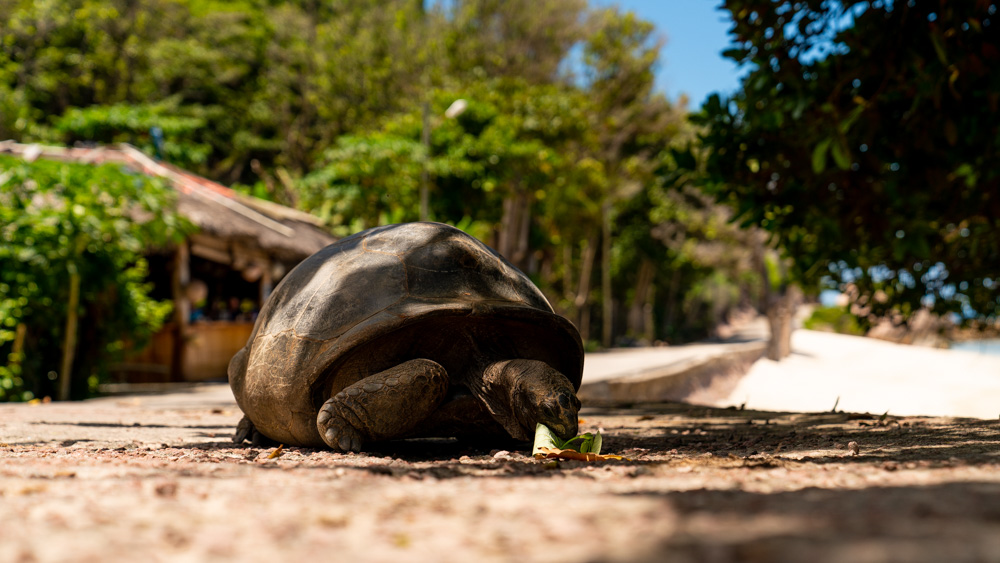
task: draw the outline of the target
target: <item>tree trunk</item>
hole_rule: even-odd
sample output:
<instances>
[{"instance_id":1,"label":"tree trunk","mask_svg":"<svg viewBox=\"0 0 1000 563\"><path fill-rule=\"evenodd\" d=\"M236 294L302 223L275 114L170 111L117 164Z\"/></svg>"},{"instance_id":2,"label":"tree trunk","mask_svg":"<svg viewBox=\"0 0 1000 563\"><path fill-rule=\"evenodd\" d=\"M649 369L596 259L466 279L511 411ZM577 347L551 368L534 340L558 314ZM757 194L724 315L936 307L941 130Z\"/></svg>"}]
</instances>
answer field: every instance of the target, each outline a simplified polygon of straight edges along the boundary
<instances>
[{"instance_id":1,"label":"tree trunk","mask_svg":"<svg viewBox=\"0 0 1000 563\"><path fill-rule=\"evenodd\" d=\"M778 275L781 282L777 291L773 290L766 259L766 251L762 239L754 248L754 258L757 262L762 281L761 302L769 324L770 334L766 354L767 358L778 362L791 354L791 336L793 328L792 324L796 309L801 297L801 291L796 285L787 283L784 265L778 257Z\"/></svg>"},{"instance_id":2,"label":"tree trunk","mask_svg":"<svg viewBox=\"0 0 1000 563\"><path fill-rule=\"evenodd\" d=\"M531 202L528 195L522 193L517 196L518 216L518 222L517 237L512 258L512 262L525 273L529 272L530 268L528 263L529 251L531 216Z\"/></svg>"},{"instance_id":3,"label":"tree trunk","mask_svg":"<svg viewBox=\"0 0 1000 563\"><path fill-rule=\"evenodd\" d=\"M563 276L562 285L565 298L572 303L575 301L576 292L573 286L573 279L572 264L573 250L571 244L567 243L563 245Z\"/></svg>"},{"instance_id":4,"label":"tree trunk","mask_svg":"<svg viewBox=\"0 0 1000 563\"><path fill-rule=\"evenodd\" d=\"M12 363L17 364L22 363L22 355L24 347L24 343L27 331L27 326L23 323L18 323L15 330L15 339L12 346L11 357L10 359Z\"/></svg>"},{"instance_id":5,"label":"tree trunk","mask_svg":"<svg viewBox=\"0 0 1000 563\"><path fill-rule=\"evenodd\" d=\"M680 288L681 274L679 268L675 268L672 273L667 297L666 312L663 327L663 334L669 337L671 328L674 324L677 309L678 293Z\"/></svg>"},{"instance_id":6,"label":"tree trunk","mask_svg":"<svg viewBox=\"0 0 1000 563\"><path fill-rule=\"evenodd\" d=\"M791 336L793 329L793 321L801 293L796 285L785 285L781 290L770 295L766 313L770 330L770 336L767 349L767 357L772 360L779 361L791 354Z\"/></svg>"},{"instance_id":7,"label":"tree trunk","mask_svg":"<svg viewBox=\"0 0 1000 563\"><path fill-rule=\"evenodd\" d=\"M582 336L585 341L589 339L589 332L590 314L589 307L590 287L597 246L596 236L592 236L585 244L582 254L580 278L577 292L574 303L579 319L578 326Z\"/></svg>"},{"instance_id":8,"label":"tree trunk","mask_svg":"<svg viewBox=\"0 0 1000 563\"><path fill-rule=\"evenodd\" d=\"M610 349L612 341L613 319L613 308L611 274L611 210L610 199L606 199L602 207L602 316L602 346Z\"/></svg>"},{"instance_id":9,"label":"tree trunk","mask_svg":"<svg viewBox=\"0 0 1000 563\"><path fill-rule=\"evenodd\" d=\"M719 329L724 322L729 305L725 293L725 288L722 282L717 279L713 281L713 299L711 305L712 324L711 333L711 338L719 338L720 334Z\"/></svg>"},{"instance_id":10,"label":"tree trunk","mask_svg":"<svg viewBox=\"0 0 1000 563\"><path fill-rule=\"evenodd\" d=\"M588 305L580 309L579 315L578 328L585 345L589 339L590 329L591 308Z\"/></svg>"},{"instance_id":11,"label":"tree trunk","mask_svg":"<svg viewBox=\"0 0 1000 563\"><path fill-rule=\"evenodd\" d=\"M649 292L647 301L644 306L643 310L644 318L644 328L645 330L643 335L644 339L648 345L652 345L656 339L654 313L654 304L656 288L656 285L651 285Z\"/></svg>"},{"instance_id":12,"label":"tree trunk","mask_svg":"<svg viewBox=\"0 0 1000 563\"><path fill-rule=\"evenodd\" d=\"M529 252L530 220L530 209L531 203L528 195L516 191L513 195L506 197L503 202L503 211L500 230L498 237L497 251L509 261L521 270L526 271L527 259Z\"/></svg>"},{"instance_id":13,"label":"tree trunk","mask_svg":"<svg viewBox=\"0 0 1000 563\"><path fill-rule=\"evenodd\" d=\"M519 210L514 196L508 196L504 198L502 205L502 214L498 236L497 251L505 258L510 261L513 254L515 243L515 234L517 231Z\"/></svg>"},{"instance_id":14,"label":"tree trunk","mask_svg":"<svg viewBox=\"0 0 1000 563\"><path fill-rule=\"evenodd\" d=\"M424 101L422 105L422 118L421 141L427 153L422 161L421 169L420 200L419 217L421 221L429 221L429 180L428 161L430 154L430 128L429 119L430 105L428 101Z\"/></svg>"},{"instance_id":15,"label":"tree trunk","mask_svg":"<svg viewBox=\"0 0 1000 563\"><path fill-rule=\"evenodd\" d=\"M60 371L59 400L69 400L71 393L72 366L75 354L78 324L78 310L81 278L76 263L70 262L68 266L69 272L69 293L64 338L62 362Z\"/></svg>"},{"instance_id":16,"label":"tree trunk","mask_svg":"<svg viewBox=\"0 0 1000 563\"><path fill-rule=\"evenodd\" d=\"M170 375L171 381L182 381L184 376L183 370L185 357L185 350L187 334L187 327L190 317L190 304L187 297L187 289L190 282L189 250L187 240L178 245L174 259L172 279L172 294L174 305L174 333Z\"/></svg>"},{"instance_id":17,"label":"tree trunk","mask_svg":"<svg viewBox=\"0 0 1000 563\"><path fill-rule=\"evenodd\" d=\"M538 277L546 283L554 285L553 274L553 260L552 253L548 252L540 253L533 257L533 267L537 266Z\"/></svg>"},{"instance_id":18,"label":"tree trunk","mask_svg":"<svg viewBox=\"0 0 1000 563\"><path fill-rule=\"evenodd\" d=\"M635 291L628 317L628 331L630 335L637 337L647 337L650 328L646 321L648 316L646 311L655 271L654 263L648 259L643 259L640 265Z\"/></svg>"}]
</instances>

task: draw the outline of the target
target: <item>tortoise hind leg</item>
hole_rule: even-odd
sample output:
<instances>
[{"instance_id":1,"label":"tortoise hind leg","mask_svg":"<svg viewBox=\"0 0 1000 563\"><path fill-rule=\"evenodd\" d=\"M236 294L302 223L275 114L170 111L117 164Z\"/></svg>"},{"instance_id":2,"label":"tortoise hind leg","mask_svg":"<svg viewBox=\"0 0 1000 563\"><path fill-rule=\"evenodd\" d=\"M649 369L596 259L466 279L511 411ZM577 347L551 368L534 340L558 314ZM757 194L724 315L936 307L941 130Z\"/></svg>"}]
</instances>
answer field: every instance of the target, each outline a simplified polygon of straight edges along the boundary
<instances>
[{"instance_id":1,"label":"tortoise hind leg","mask_svg":"<svg viewBox=\"0 0 1000 563\"><path fill-rule=\"evenodd\" d=\"M247 416L244 416L239 422L235 433L231 440L236 444L242 444L246 441L250 441L252 446L265 447L269 447L278 445L278 443L259 432Z\"/></svg>"},{"instance_id":2,"label":"tortoise hind leg","mask_svg":"<svg viewBox=\"0 0 1000 563\"><path fill-rule=\"evenodd\" d=\"M324 403L317 417L317 427L320 435L331 448L342 451L360 451L363 443L398 437L407 433L431 414L444 399L449 386L447 371L440 365L428 359L415 359L375 374L345 388Z\"/></svg>"}]
</instances>

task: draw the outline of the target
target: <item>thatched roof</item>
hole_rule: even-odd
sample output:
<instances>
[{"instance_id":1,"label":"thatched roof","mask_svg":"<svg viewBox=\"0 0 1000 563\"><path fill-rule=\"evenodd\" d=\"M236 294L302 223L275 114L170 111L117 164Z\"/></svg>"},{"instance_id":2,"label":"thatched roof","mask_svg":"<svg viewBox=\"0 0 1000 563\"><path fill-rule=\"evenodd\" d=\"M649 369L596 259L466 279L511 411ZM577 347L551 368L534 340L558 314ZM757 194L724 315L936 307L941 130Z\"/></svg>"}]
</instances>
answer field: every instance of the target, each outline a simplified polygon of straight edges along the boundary
<instances>
[{"instance_id":1,"label":"thatched roof","mask_svg":"<svg viewBox=\"0 0 1000 563\"><path fill-rule=\"evenodd\" d=\"M313 215L264 200L238 193L227 187L171 165L157 161L127 143L114 147L70 148L23 144L5 141L0 143L0 154L9 154L29 160L41 158L89 164L118 163L143 174L164 178L177 193L177 211L202 230L203 234L237 243L248 248L257 248L267 254L286 261L299 261L335 241L334 237L321 228L321 221Z\"/></svg>"}]
</instances>

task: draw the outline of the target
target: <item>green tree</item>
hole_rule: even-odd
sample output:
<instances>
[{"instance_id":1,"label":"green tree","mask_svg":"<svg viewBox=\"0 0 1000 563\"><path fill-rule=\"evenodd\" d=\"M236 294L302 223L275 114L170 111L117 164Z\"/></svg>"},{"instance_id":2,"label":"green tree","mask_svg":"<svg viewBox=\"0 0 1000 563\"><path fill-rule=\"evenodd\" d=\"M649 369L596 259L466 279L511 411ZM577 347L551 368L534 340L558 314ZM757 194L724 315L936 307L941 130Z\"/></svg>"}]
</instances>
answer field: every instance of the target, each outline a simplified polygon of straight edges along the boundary
<instances>
[{"instance_id":1,"label":"green tree","mask_svg":"<svg viewBox=\"0 0 1000 563\"><path fill-rule=\"evenodd\" d=\"M664 97L653 90L654 71L662 41L656 34L654 26L631 12L620 12L614 8L591 12L589 24L591 30L583 46L584 76L592 99L591 114L592 128L596 138L594 157L604 165L607 182L601 210L601 294L602 344L609 348L613 339L615 312L612 282L615 215L618 207L641 193L643 187L651 183L661 154L681 131L683 121L681 114ZM633 295L645 298L646 292L640 291Z\"/></svg>"},{"instance_id":2,"label":"green tree","mask_svg":"<svg viewBox=\"0 0 1000 563\"><path fill-rule=\"evenodd\" d=\"M507 255L518 264L525 265L533 204L546 197L544 191L561 182L556 178L572 160L571 142L585 129L584 98L570 87L554 85L535 86L515 79L495 79L456 90L437 90L433 96L428 147L421 142L424 125L420 109L400 114L372 133L339 138L337 146L326 154L321 167L304 179L304 206L315 209L338 226L349 226L351 216L365 218L357 227L370 226L384 220L415 220L417 180L425 163L433 178L432 217L441 220L481 224ZM459 99L467 108L454 118L445 117L445 109ZM349 213L332 211L343 206L354 209Z\"/></svg>"},{"instance_id":3,"label":"green tree","mask_svg":"<svg viewBox=\"0 0 1000 563\"><path fill-rule=\"evenodd\" d=\"M29 162L0 155L0 400L22 400L57 394L56 379L59 398L82 397L92 390L123 348L125 337L140 344L160 327L171 305L150 299L143 254L153 247L169 244L185 226L171 210L171 193L161 182L123 170L115 165L92 166L44 160Z\"/></svg>"},{"instance_id":4,"label":"green tree","mask_svg":"<svg viewBox=\"0 0 1000 563\"><path fill-rule=\"evenodd\" d=\"M343 236L378 225L417 220L421 166L426 154L425 147L416 140L380 133L364 136L344 136L339 138L335 147L327 151L325 157L326 165L304 178L301 183L303 198L301 203L329 224L336 235Z\"/></svg>"},{"instance_id":5,"label":"green tree","mask_svg":"<svg viewBox=\"0 0 1000 563\"><path fill-rule=\"evenodd\" d=\"M178 107L178 97L174 97L153 104L118 104L107 106L91 106L87 108L71 108L53 122L53 129L59 133L59 140L69 146L77 142L91 142L99 140L105 143L129 142L149 154L155 154L172 163L188 169L195 169L205 163L211 150L211 145L198 142L198 131L206 126L206 118L195 115L182 115L191 110ZM152 131L158 127L165 140L161 146L154 140Z\"/></svg>"},{"instance_id":6,"label":"green tree","mask_svg":"<svg viewBox=\"0 0 1000 563\"><path fill-rule=\"evenodd\" d=\"M420 141L424 127L420 109L399 115L371 134L341 138L336 148L328 152L322 166L303 180L303 204L328 218L337 229L345 233L383 222L416 219L417 178L425 165L431 177L431 218L459 225L496 248L537 281L562 309L576 318L590 307L590 278L597 239L591 235L598 229L604 167L592 157L587 118L589 107L585 94L576 88L559 84L532 85L518 79L493 79L455 90L438 90L432 97L427 147ZM443 114L458 99L466 106L462 114L449 118ZM353 223L351 217L364 219Z\"/></svg>"},{"instance_id":7,"label":"green tree","mask_svg":"<svg viewBox=\"0 0 1000 563\"><path fill-rule=\"evenodd\" d=\"M452 3L444 33L444 49L449 65L449 74L462 80L490 78L519 78L535 84L554 82L569 73L566 63L572 49L586 35L585 22L587 4L585 0L458 0Z\"/></svg>"},{"instance_id":8,"label":"green tree","mask_svg":"<svg viewBox=\"0 0 1000 563\"><path fill-rule=\"evenodd\" d=\"M627 314L616 322L616 331L632 338L650 342L659 337L673 342L693 340L717 335L716 330L733 312L757 308L761 284L759 256L753 250L763 245L760 231L740 228L731 222L732 212L698 189L699 173L693 157L683 146L692 139L695 131L688 125L672 138L672 146L658 155L653 181L644 184L637 194L619 202L616 208L612 262L616 298L627 304Z\"/></svg>"},{"instance_id":9,"label":"green tree","mask_svg":"<svg viewBox=\"0 0 1000 563\"><path fill-rule=\"evenodd\" d=\"M853 283L876 316L896 312L905 317L927 304L940 313L957 311L981 317L996 316L1000 309L1000 163L997 159L1000 79L994 70L1000 62L995 2L858 2L728 0L723 6L733 14L733 48L726 54L750 69L739 92L731 99L710 98L702 119L712 194L735 209L738 222L759 226L771 234L790 260L789 278L811 285L829 276L839 284Z\"/></svg>"},{"instance_id":10,"label":"green tree","mask_svg":"<svg viewBox=\"0 0 1000 563\"><path fill-rule=\"evenodd\" d=\"M372 126L378 119L405 109L426 85L423 76L435 78L429 62L441 58L439 34L430 32L444 16L412 0L272 3L247 0L208 2L185 0L55 0L48 2L0 1L0 45L0 138L70 143L80 141L106 143L124 140L145 146L150 134L138 126L158 126L166 133L167 147L180 151L178 163L226 183L257 180L255 169L284 168L292 176L303 173L342 134ZM197 119L202 125L176 132L177 121Z\"/></svg>"},{"instance_id":11,"label":"green tree","mask_svg":"<svg viewBox=\"0 0 1000 563\"><path fill-rule=\"evenodd\" d=\"M321 213L339 234L380 223L416 219L421 185L430 187L433 218L457 224L498 248L537 282L560 311L576 320L586 339L599 323L603 342L624 333L647 337L704 334L706 323L680 323L684 328L664 327L684 307L685 291L724 265L701 261L658 238L662 221L697 234L702 228L669 195L667 176L675 171L667 149L690 135L683 110L652 90L659 43L654 27L629 12L592 7L584 0L458 0L450 3L421 0L268 1L120 0L0 0L0 138L70 144L127 142L222 183L243 182L255 194ZM468 102L465 112L449 119L442 114L458 98ZM152 138L154 127L165 133L162 148Z\"/></svg>"}]
</instances>

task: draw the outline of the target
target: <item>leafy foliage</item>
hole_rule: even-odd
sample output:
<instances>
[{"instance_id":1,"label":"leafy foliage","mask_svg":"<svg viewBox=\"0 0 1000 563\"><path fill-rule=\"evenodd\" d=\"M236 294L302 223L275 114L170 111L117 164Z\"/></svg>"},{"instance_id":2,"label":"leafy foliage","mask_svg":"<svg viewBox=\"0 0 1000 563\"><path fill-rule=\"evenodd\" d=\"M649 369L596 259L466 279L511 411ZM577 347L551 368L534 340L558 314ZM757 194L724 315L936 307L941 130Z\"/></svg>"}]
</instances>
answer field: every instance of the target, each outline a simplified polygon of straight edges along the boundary
<instances>
[{"instance_id":1,"label":"leafy foliage","mask_svg":"<svg viewBox=\"0 0 1000 563\"><path fill-rule=\"evenodd\" d=\"M31 163L0 155L0 331L0 400L24 400L52 394L52 382L57 374L66 315L70 271L79 273L81 280L80 314L84 322L74 372L84 374L73 395L82 396L94 385L123 346L125 336L139 343L158 329L172 306L150 299L143 253L152 247L168 244L184 226L170 210L170 193L159 181L125 171L114 165L93 166L41 160Z\"/></svg>"},{"instance_id":2,"label":"leafy foliage","mask_svg":"<svg viewBox=\"0 0 1000 563\"><path fill-rule=\"evenodd\" d=\"M958 311L966 315L988 317L1000 314L1000 162L995 157L1000 140L995 125L1000 119L1000 77L994 70L999 63L994 2L904 2L728 0L724 7L734 15L732 59L752 69L733 99L711 98L703 115L705 145L711 149L707 164L716 198L731 205L744 225L757 225L771 233L794 261L794 275L812 284L830 275L839 284L854 284L878 317L895 311L905 316L928 304L937 312Z\"/></svg>"},{"instance_id":3,"label":"leafy foliage","mask_svg":"<svg viewBox=\"0 0 1000 563\"><path fill-rule=\"evenodd\" d=\"M592 101L578 89L564 85L533 85L522 80L503 78L470 84L461 90L434 91L429 120L429 147L421 144L422 118L420 110L399 115L371 134L341 138L336 148L327 152L325 165L303 179L300 190L306 206L318 210L337 232L347 233L380 223L416 219L419 177L425 163L430 177L433 219L456 224L492 244L534 278L561 311L578 318L600 293L588 288L590 274L583 262L596 256L596 244L589 242L600 231L603 205L612 187L607 171L611 165L602 150ZM647 329L651 334L669 330L672 336L706 331L707 324L664 327L668 320L680 318L675 301L683 298L679 287L669 292L672 271L689 258L690 248L671 250L666 241L654 235L653 221L677 223L687 218L670 210L683 206L668 195L683 179L658 182L654 178L675 168L673 161L656 151L691 135L667 103L657 102L665 117L649 111L654 120L635 125L650 139L617 150L615 158L627 155L615 176L624 188L616 191L616 225L612 250L620 291L629 302L637 299L635 274L641 262L657 265L652 283L662 287L666 305L652 316L660 321ZM446 118L445 111L457 99L467 103L461 115ZM685 268L684 276L702 275L716 264ZM527 216L528 226L517 222ZM731 298L726 307L738 304Z\"/></svg>"},{"instance_id":4,"label":"leafy foliage","mask_svg":"<svg viewBox=\"0 0 1000 563\"><path fill-rule=\"evenodd\" d=\"M182 114L188 111L178 107L178 98L174 97L154 104L95 106L84 108L71 108L62 116L54 122L54 129L60 133L59 140L67 144L100 141L106 143L127 142L136 145L148 154L157 154L162 158L182 167L193 169L205 163L212 148L207 144L196 141L197 132L206 125L207 120L203 117ZM171 141L160 146L154 140L152 132L156 128Z\"/></svg>"},{"instance_id":5,"label":"leafy foliage","mask_svg":"<svg viewBox=\"0 0 1000 563\"><path fill-rule=\"evenodd\" d=\"M420 175L426 152L423 145L411 139L382 134L361 137L345 136L339 138L335 147L327 151L325 158L328 164L305 178L302 183L303 203L331 225L334 233L343 236L377 225L404 222L417 220Z\"/></svg>"},{"instance_id":6,"label":"leafy foliage","mask_svg":"<svg viewBox=\"0 0 1000 563\"><path fill-rule=\"evenodd\" d=\"M578 0L512 0L291 2L162 0L8 0L0 5L0 139L77 144L127 142L222 183L243 183L242 190L315 212L339 235L378 224L418 219L423 174L430 192L430 218L457 225L497 248L535 280L556 308L576 322L587 340L612 336L638 340L699 338L755 290L753 268L737 258L743 237L717 225L722 210L693 191L697 178L686 173L675 146L694 137L683 108L652 89L660 42L652 25L631 13ZM57 342L65 312L53 307L49 318L27 308L15 318L33 322L18 348ZM96 309L115 310L127 281L121 272L98 284L120 288L97 297L86 278L84 290ZM65 302L65 279L30 294L28 306ZM128 241L129 252L111 253L121 261L103 272L141 271L141 259ZM16 345L18 320L0 345L6 354ZM465 112L447 118L444 111L459 98L466 102ZM107 211L83 204L85 213L104 225ZM154 234L135 234L139 247L157 243ZM107 329L127 333L138 321L126 320ZM70 258L44 266L62 275ZM46 374L49 367L21 365L21 369ZM72 181L89 183L87 174L75 170ZM54 192L72 200L76 187ZM119 177L107 189L126 191ZM97 317L84 305L85 320ZM423 139L426 104L428 141ZM101 262L86 252L87 264ZM162 147L152 131L163 132Z\"/></svg>"},{"instance_id":7,"label":"leafy foliage","mask_svg":"<svg viewBox=\"0 0 1000 563\"><path fill-rule=\"evenodd\" d=\"M858 335L864 334L864 330L859 322L857 317L843 307L817 307L807 319L803 323L805 328L812 330L820 330L836 332L841 334Z\"/></svg>"},{"instance_id":8,"label":"leafy foliage","mask_svg":"<svg viewBox=\"0 0 1000 563\"><path fill-rule=\"evenodd\" d=\"M145 146L151 125L165 130L169 157L180 157L177 163L228 182L252 180L251 161L285 166L303 172L340 135L397 110L416 95L420 73L439 42L428 40L431 23L441 18L411 0L374 3L364 0L319 4L312 2L269 3L252 0L209 2L186 0L60 0L52 2L13 1L0 3L0 45L0 108L0 138L71 142L82 140L103 143L125 140Z\"/></svg>"},{"instance_id":9,"label":"leafy foliage","mask_svg":"<svg viewBox=\"0 0 1000 563\"><path fill-rule=\"evenodd\" d=\"M581 191L580 182L568 183L565 175L580 172L573 168L581 154L570 145L580 141L585 117L584 99L569 88L554 85L534 86L515 79L498 79L456 91L440 90L433 95L429 148L421 144L422 118L420 110L396 116L378 131L359 137L341 137L336 148L327 152L325 165L302 180L306 205L317 209L337 228L351 231L387 221L416 219L420 174L425 164L432 180L432 218L456 224L464 222L481 237L487 238L495 225L500 222L504 199L521 194L533 203L542 204L551 196L563 203L573 201L558 192L563 187ZM466 109L453 119L444 116L445 108L458 99L468 100ZM350 209L351 213L330 213L331 209Z\"/></svg>"}]
</instances>

